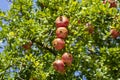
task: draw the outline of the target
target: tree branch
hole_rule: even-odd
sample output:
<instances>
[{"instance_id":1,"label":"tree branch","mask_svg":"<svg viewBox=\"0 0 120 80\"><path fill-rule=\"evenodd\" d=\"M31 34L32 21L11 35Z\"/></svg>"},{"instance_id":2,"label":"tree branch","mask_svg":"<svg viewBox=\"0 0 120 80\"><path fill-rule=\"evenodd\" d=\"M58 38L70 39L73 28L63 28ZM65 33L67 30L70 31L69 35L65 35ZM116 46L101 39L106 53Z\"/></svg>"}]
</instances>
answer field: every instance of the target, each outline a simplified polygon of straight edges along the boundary
<instances>
[{"instance_id":1,"label":"tree branch","mask_svg":"<svg viewBox=\"0 0 120 80\"><path fill-rule=\"evenodd\" d=\"M38 42L34 40L36 39L32 39L32 43L33 42L39 45L43 48L47 50L53 54L54 54L55 57L57 55L55 51L51 48L48 46L44 46L46 45L41 42Z\"/></svg>"},{"instance_id":2,"label":"tree branch","mask_svg":"<svg viewBox=\"0 0 120 80\"><path fill-rule=\"evenodd\" d=\"M7 70L11 67L13 66L11 65L9 65L9 66L5 68L3 72L0 72L0 77L1 75L2 77L2 80L5 78L3 78L5 74L6 73L6 69ZM2 75L3 75L3 76L2 76Z\"/></svg>"}]
</instances>

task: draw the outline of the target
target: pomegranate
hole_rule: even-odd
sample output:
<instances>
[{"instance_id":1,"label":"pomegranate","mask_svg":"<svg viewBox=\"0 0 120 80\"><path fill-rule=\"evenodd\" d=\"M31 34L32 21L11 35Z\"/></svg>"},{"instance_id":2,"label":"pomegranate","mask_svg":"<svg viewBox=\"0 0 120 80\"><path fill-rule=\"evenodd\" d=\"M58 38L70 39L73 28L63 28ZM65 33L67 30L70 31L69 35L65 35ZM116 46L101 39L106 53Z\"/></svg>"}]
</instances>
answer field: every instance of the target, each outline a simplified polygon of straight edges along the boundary
<instances>
[{"instance_id":1,"label":"pomegranate","mask_svg":"<svg viewBox=\"0 0 120 80\"><path fill-rule=\"evenodd\" d=\"M57 72L64 73L65 71L65 66L63 61L61 60L57 60L53 62L53 67Z\"/></svg>"},{"instance_id":2,"label":"pomegranate","mask_svg":"<svg viewBox=\"0 0 120 80\"><path fill-rule=\"evenodd\" d=\"M64 16L61 16L57 18L55 22L57 28L58 27L67 27L69 23L69 22L68 18Z\"/></svg>"},{"instance_id":3,"label":"pomegranate","mask_svg":"<svg viewBox=\"0 0 120 80\"><path fill-rule=\"evenodd\" d=\"M112 29L111 28L110 33L113 39L114 38L115 39L116 38L120 35L119 31L116 29Z\"/></svg>"},{"instance_id":4,"label":"pomegranate","mask_svg":"<svg viewBox=\"0 0 120 80\"><path fill-rule=\"evenodd\" d=\"M69 53L65 52L62 56L62 58L63 62L69 66L71 65L73 60L73 56Z\"/></svg>"},{"instance_id":5,"label":"pomegranate","mask_svg":"<svg viewBox=\"0 0 120 80\"><path fill-rule=\"evenodd\" d=\"M113 0L108 0L108 1L110 4L110 8L115 7L116 9L117 5L117 1Z\"/></svg>"},{"instance_id":6,"label":"pomegranate","mask_svg":"<svg viewBox=\"0 0 120 80\"><path fill-rule=\"evenodd\" d=\"M59 38L63 38L63 39L67 37L68 33L68 30L64 27L60 27L58 28L57 28L56 32L56 36Z\"/></svg>"},{"instance_id":7,"label":"pomegranate","mask_svg":"<svg viewBox=\"0 0 120 80\"><path fill-rule=\"evenodd\" d=\"M106 4L106 0L103 0L103 4Z\"/></svg>"},{"instance_id":8,"label":"pomegranate","mask_svg":"<svg viewBox=\"0 0 120 80\"><path fill-rule=\"evenodd\" d=\"M54 46L56 50L60 50L64 48L65 46L65 41L64 40L60 38L55 38L57 39L54 39L52 43L53 44L53 48Z\"/></svg>"},{"instance_id":9,"label":"pomegranate","mask_svg":"<svg viewBox=\"0 0 120 80\"><path fill-rule=\"evenodd\" d=\"M94 28L90 23L86 23L86 30L90 33L92 34L94 32Z\"/></svg>"},{"instance_id":10,"label":"pomegranate","mask_svg":"<svg viewBox=\"0 0 120 80\"><path fill-rule=\"evenodd\" d=\"M80 22L82 21L78 20L78 24L82 23Z\"/></svg>"},{"instance_id":11,"label":"pomegranate","mask_svg":"<svg viewBox=\"0 0 120 80\"><path fill-rule=\"evenodd\" d=\"M23 48L26 50L30 49L32 45L32 42L31 41L23 45Z\"/></svg>"}]
</instances>

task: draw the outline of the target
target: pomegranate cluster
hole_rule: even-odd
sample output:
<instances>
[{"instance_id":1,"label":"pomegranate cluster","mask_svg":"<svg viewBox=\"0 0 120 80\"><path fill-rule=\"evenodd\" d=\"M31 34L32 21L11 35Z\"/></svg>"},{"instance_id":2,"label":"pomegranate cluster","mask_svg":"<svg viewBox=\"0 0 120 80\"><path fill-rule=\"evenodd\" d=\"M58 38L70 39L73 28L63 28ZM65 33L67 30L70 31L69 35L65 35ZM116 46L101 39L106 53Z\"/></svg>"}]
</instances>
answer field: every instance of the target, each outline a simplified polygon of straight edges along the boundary
<instances>
[{"instance_id":1,"label":"pomegranate cluster","mask_svg":"<svg viewBox=\"0 0 120 80\"><path fill-rule=\"evenodd\" d=\"M63 40L67 37L68 33L68 29L67 29L69 22L68 18L64 16L61 16L57 18L55 22L56 28L57 26L56 33L56 38L52 41L53 47L57 50L62 50L65 46L65 40ZM55 60L53 63L53 67L56 71L60 73L64 73L65 71L65 65L70 66L72 63L73 58L71 54L66 52L62 55L62 58L58 60Z\"/></svg>"},{"instance_id":2,"label":"pomegranate cluster","mask_svg":"<svg viewBox=\"0 0 120 80\"><path fill-rule=\"evenodd\" d=\"M65 73L65 65L70 66L71 66L73 60L73 56L69 53L65 52L62 56L61 59L57 60L56 59L53 63L53 67L57 72L61 73Z\"/></svg>"},{"instance_id":3,"label":"pomegranate cluster","mask_svg":"<svg viewBox=\"0 0 120 80\"><path fill-rule=\"evenodd\" d=\"M56 28L57 26L56 33L56 37L53 41L52 43L54 48L57 50L61 50L65 47L65 43L64 39L67 37L68 33L67 27L69 23L69 22L68 18L64 16L61 16L57 18L55 22Z\"/></svg>"}]
</instances>

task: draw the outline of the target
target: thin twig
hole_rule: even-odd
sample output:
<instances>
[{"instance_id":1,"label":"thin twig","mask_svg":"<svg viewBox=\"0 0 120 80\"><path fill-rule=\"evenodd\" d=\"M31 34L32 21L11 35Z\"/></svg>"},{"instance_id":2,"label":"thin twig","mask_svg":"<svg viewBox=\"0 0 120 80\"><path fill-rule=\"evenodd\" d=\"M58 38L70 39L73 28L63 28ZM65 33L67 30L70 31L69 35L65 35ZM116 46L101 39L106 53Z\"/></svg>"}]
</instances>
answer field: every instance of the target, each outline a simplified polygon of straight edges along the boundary
<instances>
[{"instance_id":1,"label":"thin twig","mask_svg":"<svg viewBox=\"0 0 120 80\"><path fill-rule=\"evenodd\" d=\"M32 42L35 43L39 45L46 50L47 50L56 56L57 55L53 49L48 46L47 46L41 42L38 42L34 40L36 39L32 39Z\"/></svg>"}]
</instances>

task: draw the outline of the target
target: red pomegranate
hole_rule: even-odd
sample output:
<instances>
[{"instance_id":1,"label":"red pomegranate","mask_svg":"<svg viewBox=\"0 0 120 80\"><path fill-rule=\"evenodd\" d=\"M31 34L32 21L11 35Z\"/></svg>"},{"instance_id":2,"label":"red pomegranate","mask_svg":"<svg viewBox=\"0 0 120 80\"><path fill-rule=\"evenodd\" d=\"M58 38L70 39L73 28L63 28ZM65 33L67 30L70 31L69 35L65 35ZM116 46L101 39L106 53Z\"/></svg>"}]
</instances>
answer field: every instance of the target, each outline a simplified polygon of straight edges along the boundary
<instances>
[{"instance_id":1,"label":"red pomegranate","mask_svg":"<svg viewBox=\"0 0 120 80\"><path fill-rule=\"evenodd\" d=\"M103 4L106 4L106 0L103 0Z\"/></svg>"},{"instance_id":2,"label":"red pomegranate","mask_svg":"<svg viewBox=\"0 0 120 80\"><path fill-rule=\"evenodd\" d=\"M90 23L86 23L86 30L90 33L92 34L94 32L94 28Z\"/></svg>"},{"instance_id":3,"label":"red pomegranate","mask_svg":"<svg viewBox=\"0 0 120 80\"><path fill-rule=\"evenodd\" d=\"M60 73L64 73L65 71L65 66L63 61L61 60L57 60L53 62L53 67L56 71Z\"/></svg>"},{"instance_id":4,"label":"red pomegranate","mask_svg":"<svg viewBox=\"0 0 120 80\"><path fill-rule=\"evenodd\" d=\"M116 29L112 29L111 28L110 33L112 37L113 38L117 38L120 34L120 32Z\"/></svg>"},{"instance_id":5,"label":"red pomegranate","mask_svg":"<svg viewBox=\"0 0 120 80\"><path fill-rule=\"evenodd\" d=\"M57 18L55 22L57 28L58 27L67 27L69 23L69 22L68 18L64 16L61 16Z\"/></svg>"},{"instance_id":6,"label":"red pomegranate","mask_svg":"<svg viewBox=\"0 0 120 80\"><path fill-rule=\"evenodd\" d=\"M32 45L32 42L31 41L23 45L23 48L26 50L30 49Z\"/></svg>"},{"instance_id":7,"label":"red pomegranate","mask_svg":"<svg viewBox=\"0 0 120 80\"><path fill-rule=\"evenodd\" d=\"M53 47L55 47L56 50L60 50L64 48L65 46L65 41L64 40L60 38L57 38L52 41Z\"/></svg>"},{"instance_id":8,"label":"red pomegranate","mask_svg":"<svg viewBox=\"0 0 120 80\"><path fill-rule=\"evenodd\" d=\"M108 1L110 4L110 8L115 7L116 8L117 6L117 2L114 0L108 0Z\"/></svg>"},{"instance_id":9,"label":"red pomegranate","mask_svg":"<svg viewBox=\"0 0 120 80\"><path fill-rule=\"evenodd\" d=\"M62 58L63 62L69 66L71 65L73 60L73 56L69 53L65 52L62 56Z\"/></svg>"},{"instance_id":10,"label":"red pomegranate","mask_svg":"<svg viewBox=\"0 0 120 80\"><path fill-rule=\"evenodd\" d=\"M82 21L78 20L78 24L82 23L80 22Z\"/></svg>"},{"instance_id":11,"label":"red pomegranate","mask_svg":"<svg viewBox=\"0 0 120 80\"><path fill-rule=\"evenodd\" d=\"M56 35L58 38L62 38L62 39L66 38L68 34L68 30L64 27L59 27L59 29L58 27L56 31Z\"/></svg>"}]
</instances>

